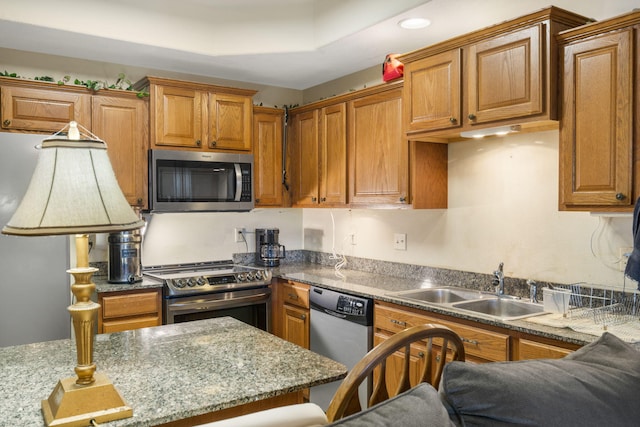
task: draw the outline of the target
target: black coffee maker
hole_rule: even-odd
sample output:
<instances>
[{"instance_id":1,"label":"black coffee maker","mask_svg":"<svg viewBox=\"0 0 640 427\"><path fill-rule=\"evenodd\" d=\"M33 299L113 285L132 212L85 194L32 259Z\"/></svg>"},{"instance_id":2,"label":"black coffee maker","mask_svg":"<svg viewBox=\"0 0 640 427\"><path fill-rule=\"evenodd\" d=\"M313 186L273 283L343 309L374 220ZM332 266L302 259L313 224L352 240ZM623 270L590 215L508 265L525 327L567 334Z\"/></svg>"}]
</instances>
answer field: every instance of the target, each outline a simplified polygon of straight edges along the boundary
<instances>
[{"instance_id":1,"label":"black coffee maker","mask_svg":"<svg viewBox=\"0 0 640 427\"><path fill-rule=\"evenodd\" d=\"M285 256L285 247L279 244L279 229L275 228L268 229L255 229L256 252L255 259L256 264L269 267L274 267L279 266L280 262Z\"/></svg>"}]
</instances>

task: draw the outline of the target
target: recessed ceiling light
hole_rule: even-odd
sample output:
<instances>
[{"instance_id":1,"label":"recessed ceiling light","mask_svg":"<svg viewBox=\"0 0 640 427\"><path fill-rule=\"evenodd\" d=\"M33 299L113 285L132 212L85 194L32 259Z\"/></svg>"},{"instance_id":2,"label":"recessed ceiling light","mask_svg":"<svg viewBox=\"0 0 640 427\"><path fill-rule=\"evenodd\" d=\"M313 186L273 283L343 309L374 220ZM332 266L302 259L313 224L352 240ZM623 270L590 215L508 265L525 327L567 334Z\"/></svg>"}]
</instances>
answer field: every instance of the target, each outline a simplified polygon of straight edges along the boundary
<instances>
[{"instance_id":1,"label":"recessed ceiling light","mask_svg":"<svg viewBox=\"0 0 640 427\"><path fill-rule=\"evenodd\" d=\"M430 20L423 18L407 18L398 22L399 26L406 29L419 29L424 28L430 25Z\"/></svg>"}]
</instances>

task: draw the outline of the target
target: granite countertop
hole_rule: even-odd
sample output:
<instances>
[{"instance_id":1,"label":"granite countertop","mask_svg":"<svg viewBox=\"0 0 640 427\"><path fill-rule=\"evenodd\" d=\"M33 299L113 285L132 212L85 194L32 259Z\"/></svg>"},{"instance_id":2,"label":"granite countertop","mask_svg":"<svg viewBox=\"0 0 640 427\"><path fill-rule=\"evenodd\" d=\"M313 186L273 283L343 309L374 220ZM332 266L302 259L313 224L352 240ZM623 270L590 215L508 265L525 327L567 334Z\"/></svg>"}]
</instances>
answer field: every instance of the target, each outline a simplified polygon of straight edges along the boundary
<instances>
[{"instance_id":1,"label":"granite countertop","mask_svg":"<svg viewBox=\"0 0 640 427\"><path fill-rule=\"evenodd\" d=\"M229 317L219 318L95 336L95 359L98 371L107 375L133 410L133 417L108 423L110 427L136 426L140 427L157 425L288 393L343 378L347 372L345 366ZM73 368L76 364L76 350L73 340L59 340L32 344L0 348L0 370L3 380L3 392L0 401L0 424L15 427L26 426L31 427L44 426L40 402L49 396L59 379L74 376Z\"/></svg>"},{"instance_id":2,"label":"granite countertop","mask_svg":"<svg viewBox=\"0 0 640 427\"><path fill-rule=\"evenodd\" d=\"M423 280L389 275L382 272L376 273L354 270L340 270L337 274L333 267L311 263L288 263L273 269L274 277L293 280L315 286L342 291L356 295L373 298L379 300L472 321L483 324L496 326L511 330L580 345L587 344L599 338L594 335L578 332L568 328L559 328L536 323L525 320L502 320L453 308L449 306L441 306L432 303L408 300L392 295L397 292L437 286L461 286L461 282L456 278L439 277L435 280L427 279Z\"/></svg>"},{"instance_id":3,"label":"granite countertop","mask_svg":"<svg viewBox=\"0 0 640 427\"><path fill-rule=\"evenodd\" d=\"M451 270L432 269L427 267L371 260L356 260L355 264L364 269L342 269L337 272L331 265L327 265L325 259L319 262L310 262L301 258L283 261L279 267L272 268L273 277L293 280L315 286L346 292L354 295L373 298L379 300L450 316L520 332L579 345L584 345L597 339L596 335L575 331L569 328L556 327L538 323L524 319L507 321L431 303L404 299L393 294L398 292L436 286L460 286L483 290L484 279L479 275ZM99 292L157 287L162 285L147 279L134 284L110 284L97 278L95 282ZM507 293L515 292L521 296L521 289L510 288ZM251 264L253 258L249 257L251 261L242 263Z\"/></svg>"}]
</instances>

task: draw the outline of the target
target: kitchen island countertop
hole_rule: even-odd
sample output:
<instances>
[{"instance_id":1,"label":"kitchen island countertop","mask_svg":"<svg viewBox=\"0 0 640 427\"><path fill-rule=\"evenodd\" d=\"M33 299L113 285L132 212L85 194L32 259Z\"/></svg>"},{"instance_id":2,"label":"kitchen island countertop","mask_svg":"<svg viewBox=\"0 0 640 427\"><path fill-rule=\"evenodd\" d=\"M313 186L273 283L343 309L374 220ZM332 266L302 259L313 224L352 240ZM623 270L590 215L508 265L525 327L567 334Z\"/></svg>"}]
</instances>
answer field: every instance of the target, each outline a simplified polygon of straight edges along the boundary
<instances>
[{"instance_id":1,"label":"kitchen island countertop","mask_svg":"<svg viewBox=\"0 0 640 427\"><path fill-rule=\"evenodd\" d=\"M95 359L98 372L106 373L133 411L133 417L104 424L112 427L137 426L151 426L200 415L297 391L316 385L341 379L347 374L345 366L229 317L220 318L140 329L118 333L97 335L95 343ZM3 390L0 402L0 425L16 427L24 426L35 427L44 425L40 401L47 398L59 379L73 376L76 363L76 352L73 340L58 340L32 344L0 348L0 370L3 380Z\"/></svg>"}]
</instances>

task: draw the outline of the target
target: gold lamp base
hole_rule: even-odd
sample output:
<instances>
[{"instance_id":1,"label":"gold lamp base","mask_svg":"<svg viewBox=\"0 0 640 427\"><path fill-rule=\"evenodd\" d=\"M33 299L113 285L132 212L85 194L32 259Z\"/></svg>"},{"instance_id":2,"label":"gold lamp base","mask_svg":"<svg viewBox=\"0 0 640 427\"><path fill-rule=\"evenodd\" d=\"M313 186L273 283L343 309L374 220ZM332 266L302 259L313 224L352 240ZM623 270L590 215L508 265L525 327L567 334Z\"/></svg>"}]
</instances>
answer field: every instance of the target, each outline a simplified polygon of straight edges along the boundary
<instances>
[{"instance_id":1,"label":"gold lamp base","mask_svg":"<svg viewBox=\"0 0 640 427\"><path fill-rule=\"evenodd\" d=\"M61 379L47 400L42 400L42 411L47 426L85 427L93 420L100 423L131 417L133 413L133 409L126 404L120 394L106 376L101 373L94 374L95 382L89 385L76 385L76 377Z\"/></svg>"}]
</instances>

